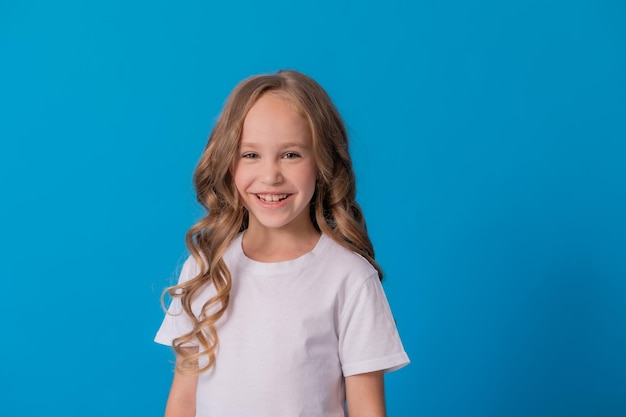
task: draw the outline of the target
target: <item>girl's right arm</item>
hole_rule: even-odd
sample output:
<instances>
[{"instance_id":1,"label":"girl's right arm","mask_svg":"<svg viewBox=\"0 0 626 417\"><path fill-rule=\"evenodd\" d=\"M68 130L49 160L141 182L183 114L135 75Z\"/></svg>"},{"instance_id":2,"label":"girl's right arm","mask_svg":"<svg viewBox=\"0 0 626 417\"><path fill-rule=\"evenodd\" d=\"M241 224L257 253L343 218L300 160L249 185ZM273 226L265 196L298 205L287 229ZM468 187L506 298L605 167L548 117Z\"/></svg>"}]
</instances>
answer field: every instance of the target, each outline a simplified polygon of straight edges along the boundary
<instances>
[{"instance_id":1,"label":"girl's right arm","mask_svg":"<svg viewBox=\"0 0 626 417\"><path fill-rule=\"evenodd\" d=\"M196 413L196 391L198 380L198 376L192 376L184 375L176 370L174 374L173 380L166 406L165 413L165 417L195 417ZM196 348L184 348L189 350L189 353L194 353L199 350ZM181 358L177 356L177 363Z\"/></svg>"}]
</instances>

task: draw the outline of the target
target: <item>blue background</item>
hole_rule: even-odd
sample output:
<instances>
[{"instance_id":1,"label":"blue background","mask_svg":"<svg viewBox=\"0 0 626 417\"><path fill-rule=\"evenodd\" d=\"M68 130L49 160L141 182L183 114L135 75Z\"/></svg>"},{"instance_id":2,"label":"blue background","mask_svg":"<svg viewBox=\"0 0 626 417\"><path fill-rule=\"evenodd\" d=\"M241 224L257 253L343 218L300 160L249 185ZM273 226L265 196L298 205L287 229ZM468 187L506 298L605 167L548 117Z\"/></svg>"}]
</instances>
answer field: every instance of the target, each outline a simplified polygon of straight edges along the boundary
<instances>
[{"instance_id":1,"label":"blue background","mask_svg":"<svg viewBox=\"0 0 626 417\"><path fill-rule=\"evenodd\" d=\"M389 416L626 416L626 5L621 1L377 1L259 2L67 1L33 0L0 4L0 274L2 283L0 401L3 416L160 416L171 379L171 352L151 341L162 318L158 295L171 281L185 256L184 231L201 216L189 178L228 92L239 80L253 74L293 67L315 77L330 93L349 125L360 197L380 262L387 272L385 287L412 365L386 377Z\"/></svg>"}]
</instances>

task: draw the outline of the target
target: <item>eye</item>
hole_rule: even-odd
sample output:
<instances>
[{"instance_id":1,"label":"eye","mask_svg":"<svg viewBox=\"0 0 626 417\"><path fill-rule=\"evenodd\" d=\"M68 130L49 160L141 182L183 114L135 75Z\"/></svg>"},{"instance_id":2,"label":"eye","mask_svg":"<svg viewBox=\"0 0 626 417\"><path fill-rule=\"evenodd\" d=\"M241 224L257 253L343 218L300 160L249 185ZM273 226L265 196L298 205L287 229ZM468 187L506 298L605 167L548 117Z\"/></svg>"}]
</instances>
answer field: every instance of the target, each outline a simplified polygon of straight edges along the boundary
<instances>
[{"instance_id":1,"label":"eye","mask_svg":"<svg viewBox=\"0 0 626 417\"><path fill-rule=\"evenodd\" d=\"M299 158L300 156L298 153L294 152L287 152L283 154L283 158L288 159L292 159Z\"/></svg>"},{"instance_id":2,"label":"eye","mask_svg":"<svg viewBox=\"0 0 626 417\"><path fill-rule=\"evenodd\" d=\"M259 157L257 153L251 152L247 152L243 154L242 153L242 158L247 159L255 159Z\"/></svg>"}]
</instances>

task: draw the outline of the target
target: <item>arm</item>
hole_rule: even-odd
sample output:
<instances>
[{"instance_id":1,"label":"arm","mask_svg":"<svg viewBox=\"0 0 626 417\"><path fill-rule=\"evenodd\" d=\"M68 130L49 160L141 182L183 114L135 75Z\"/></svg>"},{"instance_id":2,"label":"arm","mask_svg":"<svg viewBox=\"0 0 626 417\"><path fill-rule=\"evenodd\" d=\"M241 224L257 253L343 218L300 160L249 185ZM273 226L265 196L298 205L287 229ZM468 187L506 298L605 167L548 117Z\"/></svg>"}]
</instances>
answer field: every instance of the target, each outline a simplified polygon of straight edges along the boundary
<instances>
[{"instance_id":1,"label":"arm","mask_svg":"<svg viewBox=\"0 0 626 417\"><path fill-rule=\"evenodd\" d=\"M384 371L376 371L350 376L345 378L346 394L346 398L348 410L349 417L386 417L384 394Z\"/></svg>"},{"instance_id":2,"label":"arm","mask_svg":"<svg viewBox=\"0 0 626 417\"><path fill-rule=\"evenodd\" d=\"M198 376L191 376L183 375L177 371L175 371L165 411L165 417L195 417L196 413L196 391L198 379ZM187 348L192 352L197 352L197 348ZM177 362L181 359L177 356Z\"/></svg>"}]
</instances>

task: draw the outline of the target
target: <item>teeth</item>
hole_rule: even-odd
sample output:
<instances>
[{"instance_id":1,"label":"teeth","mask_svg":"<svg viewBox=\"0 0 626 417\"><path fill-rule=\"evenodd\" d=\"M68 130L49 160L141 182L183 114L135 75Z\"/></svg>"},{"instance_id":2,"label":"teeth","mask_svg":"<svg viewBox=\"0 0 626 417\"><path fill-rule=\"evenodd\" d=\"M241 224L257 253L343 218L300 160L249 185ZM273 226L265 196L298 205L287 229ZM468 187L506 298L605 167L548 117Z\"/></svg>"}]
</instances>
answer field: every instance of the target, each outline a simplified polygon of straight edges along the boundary
<instances>
[{"instance_id":1,"label":"teeth","mask_svg":"<svg viewBox=\"0 0 626 417\"><path fill-rule=\"evenodd\" d=\"M261 200L267 202L277 202L286 198L287 198L287 194L275 195L277 194L257 194L257 197Z\"/></svg>"}]
</instances>

